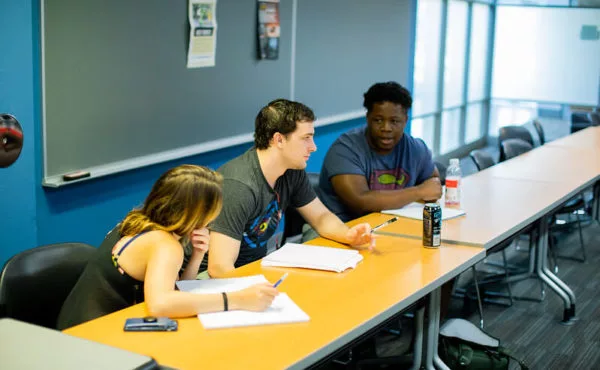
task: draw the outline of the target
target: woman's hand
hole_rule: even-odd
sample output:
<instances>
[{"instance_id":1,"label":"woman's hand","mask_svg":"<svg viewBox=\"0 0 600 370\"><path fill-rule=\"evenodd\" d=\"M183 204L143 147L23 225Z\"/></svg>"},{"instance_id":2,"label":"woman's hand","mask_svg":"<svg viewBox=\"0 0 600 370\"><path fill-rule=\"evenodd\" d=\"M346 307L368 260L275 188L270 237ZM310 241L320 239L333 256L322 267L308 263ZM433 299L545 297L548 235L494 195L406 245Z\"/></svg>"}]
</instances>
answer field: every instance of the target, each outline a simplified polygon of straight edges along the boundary
<instances>
[{"instance_id":1,"label":"woman's hand","mask_svg":"<svg viewBox=\"0 0 600 370\"><path fill-rule=\"evenodd\" d=\"M279 293L277 289L273 287L273 285L269 283L263 283L254 285L240 291L228 293L228 295L231 301L231 309L239 309L253 311L263 311L269 307L270 307L274 299Z\"/></svg>"},{"instance_id":2,"label":"woman's hand","mask_svg":"<svg viewBox=\"0 0 600 370\"><path fill-rule=\"evenodd\" d=\"M190 241L193 247L193 254L203 253L202 254L207 252L209 248L209 243L210 237L209 230L205 227L202 228L194 229L190 236Z\"/></svg>"}]
</instances>

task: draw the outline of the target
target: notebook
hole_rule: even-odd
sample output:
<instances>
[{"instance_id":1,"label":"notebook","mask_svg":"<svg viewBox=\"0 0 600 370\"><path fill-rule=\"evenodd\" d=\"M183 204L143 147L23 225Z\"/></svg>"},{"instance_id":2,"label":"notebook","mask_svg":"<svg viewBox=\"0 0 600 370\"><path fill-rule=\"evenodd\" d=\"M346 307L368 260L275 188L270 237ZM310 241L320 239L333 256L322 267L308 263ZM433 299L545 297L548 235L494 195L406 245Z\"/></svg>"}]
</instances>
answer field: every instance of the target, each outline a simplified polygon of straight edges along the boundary
<instances>
[{"instance_id":1,"label":"notebook","mask_svg":"<svg viewBox=\"0 0 600 370\"><path fill-rule=\"evenodd\" d=\"M382 210L381 213L395 215L408 218L419 220L423 220L423 212L424 204L415 202L413 202L401 208L397 209ZM452 219L467 214L464 210L460 209L450 208L446 208L441 204L442 212L442 220Z\"/></svg>"},{"instance_id":2,"label":"notebook","mask_svg":"<svg viewBox=\"0 0 600 370\"><path fill-rule=\"evenodd\" d=\"M274 324L305 322L310 320L309 316L285 293L280 293L274 300L271 306L263 312L256 312L240 310L198 314L198 318L205 329L213 329ZM250 277L220 279L198 280L183 280L176 283L179 290L194 293L205 294L237 291L256 284L268 282L263 275L248 276Z\"/></svg>"},{"instance_id":3,"label":"notebook","mask_svg":"<svg viewBox=\"0 0 600 370\"><path fill-rule=\"evenodd\" d=\"M337 272L341 272L349 268L355 268L358 263L363 259L362 255L356 250L344 249L291 243L287 243L276 251L263 258L261 264L263 266L293 267L332 271Z\"/></svg>"}]
</instances>

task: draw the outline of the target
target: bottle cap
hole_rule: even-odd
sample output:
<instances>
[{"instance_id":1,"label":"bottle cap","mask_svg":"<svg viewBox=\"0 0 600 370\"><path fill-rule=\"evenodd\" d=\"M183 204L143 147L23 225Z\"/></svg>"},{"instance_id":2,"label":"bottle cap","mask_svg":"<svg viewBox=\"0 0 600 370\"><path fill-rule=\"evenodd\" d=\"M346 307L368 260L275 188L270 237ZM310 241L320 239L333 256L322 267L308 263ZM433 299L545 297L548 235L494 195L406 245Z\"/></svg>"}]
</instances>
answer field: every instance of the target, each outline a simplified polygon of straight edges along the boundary
<instances>
[{"instance_id":1,"label":"bottle cap","mask_svg":"<svg viewBox=\"0 0 600 370\"><path fill-rule=\"evenodd\" d=\"M452 165L458 166L459 164L459 159L457 158L451 158L449 162L451 166Z\"/></svg>"}]
</instances>

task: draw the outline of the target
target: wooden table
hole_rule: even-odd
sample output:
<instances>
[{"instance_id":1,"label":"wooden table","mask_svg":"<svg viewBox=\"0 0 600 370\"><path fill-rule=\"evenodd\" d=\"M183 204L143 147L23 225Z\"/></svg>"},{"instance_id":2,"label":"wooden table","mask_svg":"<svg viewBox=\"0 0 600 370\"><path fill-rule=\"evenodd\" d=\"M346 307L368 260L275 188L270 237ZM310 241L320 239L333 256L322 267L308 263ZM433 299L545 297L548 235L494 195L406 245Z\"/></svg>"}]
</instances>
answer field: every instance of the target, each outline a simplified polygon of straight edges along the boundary
<instances>
[{"instance_id":1,"label":"wooden table","mask_svg":"<svg viewBox=\"0 0 600 370\"><path fill-rule=\"evenodd\" d=\"M586 149L595 150L597 153L600 149L600 126L593 126L585 129L572 134L560 139L548 142L546 145L555 146L561 146L578 149Z\"/></svg>"},{"instance_id":2,"label":"wooden table","mask_svg":"<svg viewBox=\"0 0 600 370\"><path fill-rule=\"evenodd\" d=\"M179 320L179 331L171 333L145 333L123 332L125 318L146 316L146 309L143 303L65 330L68 334L85 338L153 357L162 365L183 369L214 368L258 368L262 369L305 368L319 361L435 290L444 283L484 258L484 249L460 245L444 246L438 249L423 249L420 240L383 236L377 240L377 252L361 251L365 259L355 269L340 273L298 269L263 267L257 262L238 268L232 276L245 276L262 273L270 281L275 282L285 270L290 272L280 290L287 293L310 317L310 322L304 323L212 330L204 330L196 317ZM314 239L310 244L345 247L337 243L323 239Z\"/></svg>"}]
</instances>

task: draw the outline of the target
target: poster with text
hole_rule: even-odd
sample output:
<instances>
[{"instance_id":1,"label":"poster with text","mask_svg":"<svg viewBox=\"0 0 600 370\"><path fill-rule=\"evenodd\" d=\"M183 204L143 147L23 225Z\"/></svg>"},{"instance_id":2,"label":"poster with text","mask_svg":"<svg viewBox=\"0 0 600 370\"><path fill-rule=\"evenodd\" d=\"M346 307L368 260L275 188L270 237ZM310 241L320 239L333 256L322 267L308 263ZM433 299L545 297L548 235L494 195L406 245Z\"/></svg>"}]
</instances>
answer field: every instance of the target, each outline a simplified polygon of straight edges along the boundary
<instances>
[{"instance_id":1,"label":"poster with text","mask_svg":"<svg viewBox=\"0 0 600 370\"><path fill-rule=\"evenodd\" d=\"M209 67L215 65L216 43L216 33L217 29L216 18L216 4L217 0L189 0L188 16L190 25L190 32L188 53L187 62L187 68Z\"/></svg>"}]
</instances>

